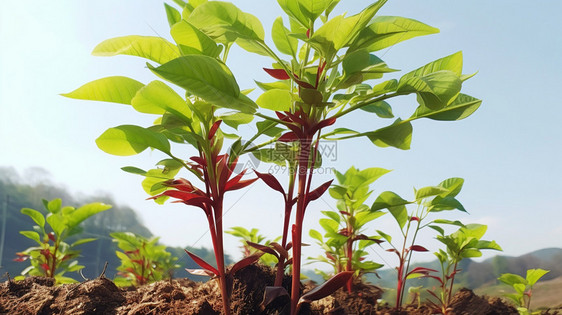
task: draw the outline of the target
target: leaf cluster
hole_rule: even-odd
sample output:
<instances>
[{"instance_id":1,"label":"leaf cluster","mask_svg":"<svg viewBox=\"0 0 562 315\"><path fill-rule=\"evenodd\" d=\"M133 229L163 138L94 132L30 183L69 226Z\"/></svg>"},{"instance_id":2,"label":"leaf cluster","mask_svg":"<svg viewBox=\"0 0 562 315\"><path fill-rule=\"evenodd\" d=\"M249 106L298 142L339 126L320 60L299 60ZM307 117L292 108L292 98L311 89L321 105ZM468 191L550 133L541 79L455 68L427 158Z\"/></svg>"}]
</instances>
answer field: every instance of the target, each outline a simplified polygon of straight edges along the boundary
<instances>
[{"instance_id":1,"label":"leaf cluster","mask_svg":"<svg viewBox=\"0 0 562 315\"><path fill-rule=\"evenodd\" d=\"M499 276L498 280L512 287L517 293L513 293L505 294L505 296L515 303L518 308L519 313L522 315L528 315L529 313L533 287L539 280L541 278L550 271L538 268L536 269L531 269L527 270L525 278L516 274L506 273Z\"/></svg>"},{"instance_id":2,"label":"leaf cluster","mask_svg":"<svg viewBox=\"0 0 562 315\"><path fill-rule=\"evenodd\" d=\"M17 253L16 261L22 261L29 260L31 265L22 271L22 275L53 277L57 283L71 283L76 281L63 275L68 272L75 272L81 270L84 266L78 264L77 259L81 251L76 249L76 246L97 240L93 238L81 238L70 244L64 241L69 237L79 235L82 231L80 223L92 216L108 209L112 206L101 203L90 203L77 208L69 206L62 206L62 199L55 199L50 201L42 200L46 211L46 215L39 211L29 208L23 208L20 212L31 218L35 224L32 230L19 232L24 236L36 242L37 245Z\"/></svg>"},{"instance_id":3,"label":"leaf cluster","mask_svg":"<svg viewBox=\"0 0 562 315\"><path fill-rule=\"evenodd\" d=\"M365 202L372 192L369 186L380 177L390 171L382 168L371 168L360 170L352 167L344 173L334 171L339 184L333 184L329 191L330 195L337 201L337 211L322 211L326 218L320 219L320 225L324 228L325 235L313 229L309 230L309 234L324 249L325 255L314 258L312 260L328 263L333 267L334 274L344 271L355 271L354 277L360 279L363 274L374 271L384 265L364 260L369 253L365 250L373 244L381 242L379 236L369 236L364 234L366 224L383 215L383 212L371 212ZM321 271L316 270L327 280L331 276Z\"/></svg>"},{"instance_id":4,"label":"leaf cluster","mask_svg":"<svg viewBox=\"0 0 562 315\"><path fill-rule=\"evenodd\" d=\"M113 239L121 250L115 252L121 263L117 270L119 271L117 276L113 281L119 286L139 286L165 279L171 278L174 270L180 266L175 263L178 258L173 256L166 250L166 246L158 244L159 237L148 238L129 232L115 232L109 234Z\"/></svg>"}]
</instances>

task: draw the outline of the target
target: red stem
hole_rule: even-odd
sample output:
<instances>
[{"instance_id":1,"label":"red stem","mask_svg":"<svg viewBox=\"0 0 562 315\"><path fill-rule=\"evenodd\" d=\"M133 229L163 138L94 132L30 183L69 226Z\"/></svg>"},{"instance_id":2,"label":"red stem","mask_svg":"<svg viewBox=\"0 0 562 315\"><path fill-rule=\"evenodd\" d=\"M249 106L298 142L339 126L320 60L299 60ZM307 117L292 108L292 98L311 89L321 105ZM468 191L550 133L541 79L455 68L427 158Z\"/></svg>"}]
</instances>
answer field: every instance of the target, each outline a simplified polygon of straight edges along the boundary
<instances>
[{"instance_id":1,"label":"red stem","mask_svg":"<svg viewBox=\"0 0 562 315\"><path fill-rule=\"evenodd\" d=\"M454 282L454 280L458 264L458 262L456 262L453 269L453 273L451 277L451 282L448 294L448 298L447 301L443 301L445 302L444 308L445 310L449 305L447 304L449 304L452 298L452 294Z\"/></svg>"},{"instance_id":2,"label":"red stem","mask_svg":"<svg viewBox=\"0 0 562 315\"><path fill-rule=\"evenodd\" d=\"M298 168L299 190L297 205L297 210L294 228L292 231L293 247L293 267L291 293L291 315L296 315L298 310L297 308L300 295L300 277L301 257L302 235L302 226L304 215L306 202L307 171L309 154L309 150L305 150L305 146L309 144L309 139L305 139L306 143L300 142L300 149L298 161L299 165Z\"/></svg>"},{"instance_id":3,"label":"red stem","mask_svg":"<svg viewBox=\"0 0 562 315\"><path fill-rule=\"evenodd\" d=\"M50 273L51 273L50 277L53 278L55 277L56 265L56 256L58 249L59 244L57 243L56 242L55 247L52 257L52 260Z\"/></svg>"},{"instance_id":4,"label":"red stem","mask_svg":"<svg viewBox=\"0 0 562 315\"><path fill-rule=\"evenodd\" d=\"M347 258L348 258L347 262L346 271L352 271L352 265L353 245L353 234L350 234L350 235L347 241ZM347 289L350 294L352 291L353 281L353 277L352 277L348 280L347 285ZM348 228L348 232L350 230L349 226Z\"/></svg>"}]
</instances>

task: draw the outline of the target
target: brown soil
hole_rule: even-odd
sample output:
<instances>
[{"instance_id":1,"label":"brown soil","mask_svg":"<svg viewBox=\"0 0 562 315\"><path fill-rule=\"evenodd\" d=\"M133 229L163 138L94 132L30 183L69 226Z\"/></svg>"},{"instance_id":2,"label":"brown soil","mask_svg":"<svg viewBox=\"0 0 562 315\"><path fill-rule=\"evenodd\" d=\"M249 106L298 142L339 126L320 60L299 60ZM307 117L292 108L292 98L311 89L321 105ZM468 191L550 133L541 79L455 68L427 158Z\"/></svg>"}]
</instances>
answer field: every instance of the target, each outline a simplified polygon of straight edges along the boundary
<instances>
[{"instance_id":1,"label":"brown soil","mask_svg":"<svg viewBox=\"0 0 562 315\"><path fill-rule=\"evenodd\" d=\"M9 281L0 284L0 314L124 314L128 315L139 314L198 314L205 315L220 314L221 305L220 292L216 279L201 284L184 278L170 281L163 281L137 288L119 288L110 280L104 277L77 284L55 286L51 279L32 277L19 282ZM288 314L288 296L279 297L265 308L260 307L265 287L273 284L274 272L266 267L251 265L237 272L234 277L233 290L231 301L233 314L245 315L256 314ZM377 305L376 301L380 298L382 290L372 285L357 284L353 293L349 294L341 289L331 296L302 309L301 314L416 314L433 314L425 305L420 308L409 306L399 312L391 308ZM476 296L472 291L463 289L456 294L453 300L450 314L479 314L517 314L516 310L499 299ZM288 289L291 279L287 277L283 284ZM307 284L302 290L307 290L313 285ZM558 314L552 312L544 314Z\"/></svg>"}]
</instances>

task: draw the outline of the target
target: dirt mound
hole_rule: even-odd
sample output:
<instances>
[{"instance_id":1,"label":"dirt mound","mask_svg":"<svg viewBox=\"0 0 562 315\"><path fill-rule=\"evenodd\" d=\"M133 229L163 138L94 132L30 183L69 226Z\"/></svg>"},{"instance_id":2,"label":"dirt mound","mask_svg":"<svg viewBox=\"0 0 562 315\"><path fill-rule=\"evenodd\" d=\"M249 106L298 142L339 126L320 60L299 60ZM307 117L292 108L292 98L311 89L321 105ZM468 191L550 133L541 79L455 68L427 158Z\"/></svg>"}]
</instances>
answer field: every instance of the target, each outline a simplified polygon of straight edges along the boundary
<instances>
[{"instance_id":1,"label":"dirt mound","mask_svg":"<svg viewBox=\"0 0 562 315\"><path fill-rule=\"evenodd\" d=\"M217 279L212 279L204 284L185 279L159 282L137 288L119 288L110 280L103 277L77 284L54 286L53 280L39 277L31 277L19 282L9 281L0 284L0 314L107 314L125 315L164 314L192 314L207 315L220 314L221 306L220 292ZM389 307L380 306L376 303L383 291L373 285L357 284L354 292L350 294L341 289L331 296L313 303L310 307L303 308L301 314L382 314L386 315L403 314L432 314L431 310L424 305L420 308L408 306L399 312ZM264 308L260 307L265 287L273 285L274 271L267 267L252 265L237 272L233 280L232 306L233 314L241 315L262 314L276 314L280 315L288 313L288 297L284 296ZM454 296L450 314L465 315L518 314L514 308L504 303L501 299L481 297L468 290L462 289ZM283 284L287 289L290 284L290 278L286 277ZM305 292L314 286L308 283Z\"/></svg>"}]
</instances>

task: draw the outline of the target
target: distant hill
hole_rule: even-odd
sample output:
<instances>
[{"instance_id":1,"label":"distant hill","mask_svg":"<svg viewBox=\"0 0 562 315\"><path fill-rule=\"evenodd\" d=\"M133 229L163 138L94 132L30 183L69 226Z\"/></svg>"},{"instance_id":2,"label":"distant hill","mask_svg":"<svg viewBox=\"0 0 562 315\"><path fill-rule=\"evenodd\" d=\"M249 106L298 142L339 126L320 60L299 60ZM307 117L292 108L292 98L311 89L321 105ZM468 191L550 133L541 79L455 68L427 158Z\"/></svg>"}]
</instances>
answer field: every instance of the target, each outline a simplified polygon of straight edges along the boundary
<instances>
[{"instance_id":1,"label":"distant hill","mask_svg":"<svg viewBox=\"0 0 562 315\"><path fill-rule=\"evenodd\" d=\"M16 253L36 244L22 235L18 231L30 230L34 224L30 218L20 213L21 209L25 207L45 212L42 199L50 200L61 197L63 205L79 206L92 202L102 202L112 205L111 209L91 217L82 224L84 230L83 237L96 237L96 241L79 246L82 251L79 263L85 266L83 272L86 277L93 278L100 274L106 261L108 262L107 277L113 278L120 263L115 253L118 248L109 236L110 232L126 231L133 232L146 237L153 237L149 229L145 227L133 209L126 206L117 205L111 197L107 195L76 198L64 189L45 180L41 180L33 184L26 183L12 168L0 167L0 235L4 234L3 250L0 254L0 277L7 272L13 277L20 274L22 270L28 266L29 262L13 262ZM176 271L176 277L190 277L196 280L202 280L207 277L192 277L182 268L198 268L194 262L186 255L183 248L167 248L175 256L179 258L178 263L183 267ZM209 262L214 262L214 254L212 250L202 248L190 249L196 254ZM83 280L77 273L65 274L78 280ZM31 171L39 173L46 173L41 169ZM7 210L4 218L4 206ZM6 230L1 230L4 225ZM229 257L225 257L229 263Z\"/></svg>"}]
</instances>

